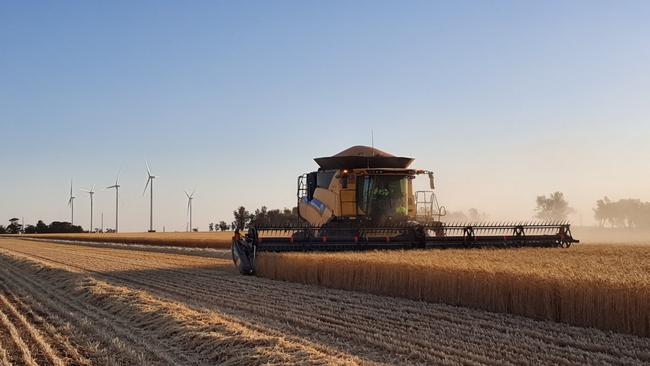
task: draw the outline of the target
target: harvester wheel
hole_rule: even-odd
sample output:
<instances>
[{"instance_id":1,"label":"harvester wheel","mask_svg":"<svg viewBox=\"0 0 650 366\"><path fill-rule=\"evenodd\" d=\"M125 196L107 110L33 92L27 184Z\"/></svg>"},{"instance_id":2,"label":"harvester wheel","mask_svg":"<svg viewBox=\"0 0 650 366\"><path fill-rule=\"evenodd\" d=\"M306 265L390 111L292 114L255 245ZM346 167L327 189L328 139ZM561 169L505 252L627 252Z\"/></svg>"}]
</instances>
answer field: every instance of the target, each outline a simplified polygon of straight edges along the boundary
<instances>
[{"instance_id":1,"label":"harvester wheel","mask_svg":"<svg viewBox=\"0 0 650 366\"><path fill-rule=\"evenodd\" d=\"M248 238L252 239L253 243L258 243L258 233L256 228L254 227L249 227L247 235Z\"/></svg>"},{"instance_id":2,"label":"harvester wheel","mask_svg":"<svg viewBox=\"0 0 650 366\"><path fill-rule=\"evenodd\" d=\"M414 226L413 231L414 240L413 247L415 248L422 249L426 248L426 230L423 225L419 225L415 227Z\"/></svg>"}]
</instances>

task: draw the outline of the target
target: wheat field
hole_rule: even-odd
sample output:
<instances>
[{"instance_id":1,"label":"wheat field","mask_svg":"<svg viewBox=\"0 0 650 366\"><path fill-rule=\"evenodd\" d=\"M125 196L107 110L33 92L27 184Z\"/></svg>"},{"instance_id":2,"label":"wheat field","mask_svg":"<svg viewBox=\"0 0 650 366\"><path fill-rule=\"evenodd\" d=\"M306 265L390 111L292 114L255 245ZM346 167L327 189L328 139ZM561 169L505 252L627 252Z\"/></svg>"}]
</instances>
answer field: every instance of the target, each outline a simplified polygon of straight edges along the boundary
<instances>
[{"instance_id":1,"label":"wheat field","mask_svg":"<svg viewBox=\"0 0 650 366\"><path fill-rule=\"evenodd\" d=\"M44 364L105 365L227 364L242 365L271 364L363 364L524 365L590 364L639 365L650 362L650 339L465 308L319 287L238 275L227 256L204 256L186 252L163 252L147 246L108 247L93 245L53 243L0 238L0 315L0 351L0 365Z\"/></svg>"},{"instance_id":2,"label":"wheat field","mask_svg":"<svg viewBox=\"0 0 650 366\"><path fill-rule=\"evenodd\" d=\"M189 247L202 248L213 248L224 249L230 247L233 232L154 232L152 233L91 233L57 234L33 234L21 235L23 237L39 239L62 240L91 242L133 244L147 245Z\"/></svg>"},{"instance_id":3,"label":"wheat field","mask_svg":"<svg viewBox=\"0 0 650 366\"><path fill-rule=\"evenodd\" d=\"M541 248L511 249L446 250L349 253L264 253L257 258L257 275L267 278L400 297L521 315L529 317L650 337L650 246L580 245L565 250Z\"/></svg>"}]
</instances>

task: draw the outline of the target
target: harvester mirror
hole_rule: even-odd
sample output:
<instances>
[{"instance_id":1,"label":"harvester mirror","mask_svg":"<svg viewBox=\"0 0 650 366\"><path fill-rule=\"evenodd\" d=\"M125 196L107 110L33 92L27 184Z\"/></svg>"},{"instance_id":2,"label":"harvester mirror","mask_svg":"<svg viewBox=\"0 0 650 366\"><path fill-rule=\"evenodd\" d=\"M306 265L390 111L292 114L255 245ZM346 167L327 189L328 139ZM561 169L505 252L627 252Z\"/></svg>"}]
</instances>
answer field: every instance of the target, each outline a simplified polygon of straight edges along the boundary
<instances>
[{"instance_id":1,"label":"harvester mirror","mask_svg":"<svg viewBox=\"0 0 650 366\"><path fill-rule=\"evenodd\" d=\"M428 172L429 181L430 183L430 187L432 190L435 189L434 179L433 172Z\"/></svg>"}]
</instances>

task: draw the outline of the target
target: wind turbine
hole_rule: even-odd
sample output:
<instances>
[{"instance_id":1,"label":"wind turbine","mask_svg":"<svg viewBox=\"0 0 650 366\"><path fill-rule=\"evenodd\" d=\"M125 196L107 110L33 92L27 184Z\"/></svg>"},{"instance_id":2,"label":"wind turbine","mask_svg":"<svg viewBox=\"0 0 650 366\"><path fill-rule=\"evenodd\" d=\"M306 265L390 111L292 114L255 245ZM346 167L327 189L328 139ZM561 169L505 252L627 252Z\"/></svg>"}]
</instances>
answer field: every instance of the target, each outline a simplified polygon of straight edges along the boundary
<instances>
[{"instance_id":1,"label":"wind turbine","mask_svg":"<svg viewBox=\"0 0 650 366\"><path fill-rule=\"evenodd\" d=\"M95 191L94 192L95 186L94 184L90 190L84 189L82 187L81 191L83 191L89 193L90 197L90 228L89 232L93 232L93 198Z\"/></svg>"},{"instance_id":2,"label":"wind turbine","mask_svg":"<svg viewBox=\"0 0 650 366\"><path fill-rule=\"evenodd\" d=\"M73 190L72 181L71 179L70 190L70 194L68 204L71 208L71 225L74 225L74 199L77 197L73 196Z\"/></svg>"},{"instance_id":3,"label":"wind turbine","mask_svg":"<svg viewBox=\"0 0 650 366\"><path fill-rule=\"evenodd\" d=\"M115 184L106 188L106 189L110 189L114 188L115 189L116 197L116 207L115 216L116 214L115 221L115 231L117 234L118 230L118 223L119 199L119 189L120 185L118 183L120 172L122 170L118 170L118 173L116 179Z\"/></svg>"},{"instance_id":4,"label":"wind turbine","mask_svg":"<svg viewBox=\"0 0 650 366\"><path fill-rule=\"evenodd\" d=\"M188 199L188 205L189 223L189 231L191 232L193 231L192 222L192 202L195 191L195 190L191 193L193 194L188 194L187 191L184 191Z\"/></svg>"},{"instance_id":5,"label":"wind turbine","mask_svg":"<svg viewBox=\"0 0 650 366\"><path fill-rule=\"evenodd\" d=\"M153 191L154 179L157 177L153 175L152 176L151 171L147 161L146 164L148 177L143 193L143 197L145 193L150 182L151 182L150 193L150 227L149 232L154 232L153 227Z\"/></svg>"}]
</instances>

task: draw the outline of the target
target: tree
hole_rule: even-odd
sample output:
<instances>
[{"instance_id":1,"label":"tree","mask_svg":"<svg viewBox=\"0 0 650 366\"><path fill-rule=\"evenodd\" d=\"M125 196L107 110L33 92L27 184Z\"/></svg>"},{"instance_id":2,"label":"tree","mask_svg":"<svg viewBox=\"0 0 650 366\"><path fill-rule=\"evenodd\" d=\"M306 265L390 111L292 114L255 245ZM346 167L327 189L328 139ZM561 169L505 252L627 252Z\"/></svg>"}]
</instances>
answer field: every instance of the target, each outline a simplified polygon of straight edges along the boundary
<instances>
[{"instance_id":1,"label":"tree","mask_svg":"<svg viewBox=\"0 0 650 366\"><path fill-rule=\"evenodd\" d=\"M6 228L2 225L0 225L0 234L6 234L7 232Z\"/></svg>"},{"instance_id":2,"label":"tree","mask_svg":"<svg viewBox=\"0 0 650 366\"><path fill-rule=\"evenodd\" d=\"M482 222L488 220L488 216L489 217L486 213L482 212L475 208L470 208L468 211L468 219L472 222Z\"/></svg>"},{"instance_id":3,"label":"tree","mask_svg":"<svg viewBox=\"0 0 650 366\"><path fill-rule=\"evenodd\" d=\"M214 223L209 223L209 230L210 232L214 231L214 227L215 227Z\"/></svg>"},{"instance_id":4,"label":"tree","mask_svg":"<svg viewBox=\"0 0 650 366\"><path fill-rule=\"evenodd\" d=\"M18 223L19 219L17 218L13 218L8 221L10 221L10 225L6 228L7 233L12 234L18 234L22 229L22 225Z\"/></svg>"},{"instance_id":5,"label":"tree","mask_svg":"<svg viewBox=\"0 0 650 366\"><path fill-rule=\"evenodd\" d=\"M237 210L233 211L235 228L237 228L241 230L245 229L248 225L253 216L246 210L244 206L240 206Z\"/></svg>"},{"instance_id":6,"label":"tree","mask_svg":"<svg viewBox=\"0 0 650 366\"><path fill-rule=\"evenodd\" d=\"M45 233L49 232L49 228L42 220L38 220L38 221L35 227L36 233Z\"/></svg>"},{"instance_id":7,"label":"tree","mask_svg":"<svg viewBox=\"0 0 650 366\"><path fill-rule=\"evenodd\" d=\"M643 202L638 199L621 199L617 201L611 201L608 197L604 197L602 200L598 200L594 209L594 216L601 226L633 228L650 228L650 202Z\"/></svg>"},{"instance_id":8,"label":"tree","mask_svg":"<svg viewBox=\"0 0 650 366\"><path fill-rule=\"evenodd\" d=\"M299 224L301 220L298 214L297 208L290 209L286 208L282 210L278 209L269 209L265 206L260 207L262 208L256 210L251 219L249 225L264 226L285 226Z\"/></svg>"},{"instance_id":9,"label":"tree","mask_svg":"<svg viewBox=\"0 0 650 366\"><path fill-rule=\"evenodd\" d=\"M219 230L223 231L227 231L229 229L229 225L224 221L220 221L218 224Z\"/></svg>"},{"instance_id":10,"label":"tree","mask_svg":"<svg viewBox=\"0 0 650 366\"><path fill-rule=\"evenodd\" d=\"M469 222L469 220L467 216L464 212L460 211L448 211L444 218L446 222L453 222L455 223L462 222L460 223Z\"/></svg>"},{"instance_id":11,"label":"tree","mask_svg":"<svg viewBox=\"0 0 650 366\"><path fill-rule=\"evenodd\" d=\"M32 225L27 225L24 230L24 233L29 234L33 234L37 233L37 229L36 226Z\"/></svg>"},{"instance_id":12,"label":"tree","mask_svg":"<svg viewBox=\"0 0 650 366\"><path fill-rule=\"evenodd\" d=\"M536 200L537 204L535 217L544 220L557 220L562 221L567 219L568 215L574 211L565 199L563 193L559 192L553 192L548 198L544 195L542 196L538 196Z\"/></svg>"},{"instance_id":13,"label":"tree","mask_svg":"<svg viewBox=\"0 0 650 366\"><path fill-rule=\"evenodd\" d=\"M604 227L608 222L613 226L612 218L613 219L611 200L606 196L601 200L597 200L596 204L596 208L594 208L594 217L598 222L600 227Z\"/></svg>"},{"instance_id":14,"label":"tree","mask_svg":"<svg viewBox=\"0 0 650 366\"><path fill-rule=\"evenodd\" d=\"M477 223L484 222L489 220L489 215L475 208L470 208L467 212L459 211L447 211L447 214L443 218L444 222L459 223Z\"/></svg>"},{"instance_id":15,"label":"tree","mask_svg":"<svg viewBox=\"0 0 650 366\"><path fill-rule=\"evenodd\" d=\"M48 228L47 232L52 233L79 233L83 232L83 230L81 226L73 225L71 223L67 222L63 222L53 221L48 227Z\"/></svg>"},{"instance_id":16,"label":"tree","mask_svg":"<svg viewBox=\"0 0 650 366\"><path fill-rule=\"evenodd\" d=\"M262 206L261 209L256 209L254 213L250 217L250 224L253 225L268 225L269 221L268 214L268 210L266 206Z\"/></svg>"}]
</instances>

